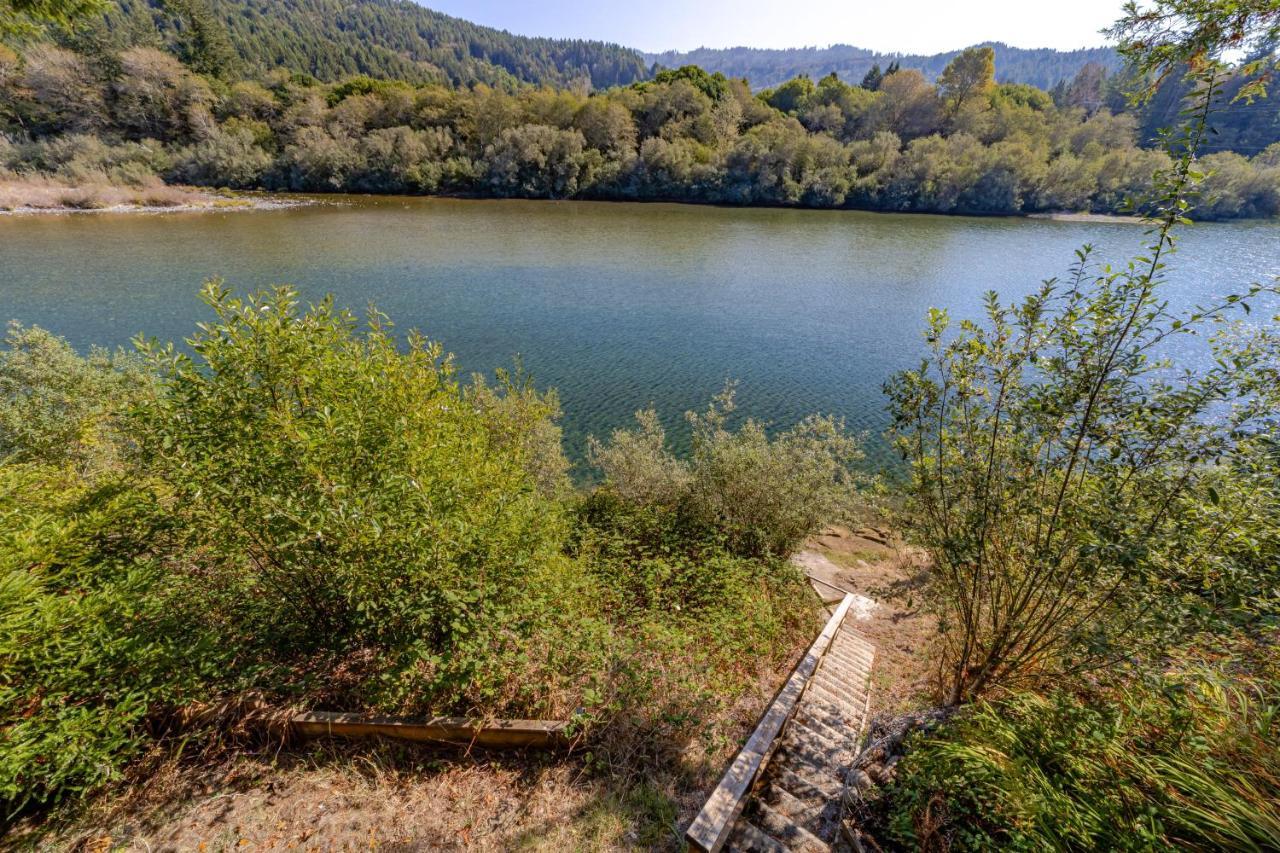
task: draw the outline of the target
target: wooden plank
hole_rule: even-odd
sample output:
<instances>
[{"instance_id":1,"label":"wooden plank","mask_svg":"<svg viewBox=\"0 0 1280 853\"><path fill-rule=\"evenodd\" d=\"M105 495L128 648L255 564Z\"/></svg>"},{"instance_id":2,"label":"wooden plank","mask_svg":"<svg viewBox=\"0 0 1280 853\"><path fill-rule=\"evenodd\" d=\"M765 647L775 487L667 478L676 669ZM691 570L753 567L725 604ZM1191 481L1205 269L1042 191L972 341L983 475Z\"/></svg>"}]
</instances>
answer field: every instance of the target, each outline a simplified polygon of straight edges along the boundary
<instances>
[{"instance_id":1,"label":"wooden plank","mask_svg":"<svg viewBox=\"0 0 1280 853\"><path fill-rule=\"evenodd\" d=\"M731 763L720 782L686 832L686 840L691 850L716 853L728 839L753 784L772 751L779 732L791 714L810 677L853 602L854 596L847 594L766 710L747 742Z\"/></svg>"},{"instance_id":2,"label":"wooden plank","mask_svg":"<svg viewBox=\"0 0 1280 853\"><path fill-rule=\"evenodd\" d=\"M820 584L838 592L842 597L850 592L836 585L823 580L813 575L806 575L806 578L812 583Z\"/></svg>"},{"instance_id":3,"label":"wooden plank","mask_svg":"<svg viewBox=\"0 0 1280 853\"><path fill-rule=\"evenodd\" d=\"M311 712L295 716L291 721L292 730L303 737L334 736L352 738L376 737L380 736L412 741L472 745L490 748L508 748L529 747L554 748L571 746L574 740L567 735L568 721L516 720L487 721L445 717L431 718L385 717L333 712Z\"/></svg>"}]
</instances>

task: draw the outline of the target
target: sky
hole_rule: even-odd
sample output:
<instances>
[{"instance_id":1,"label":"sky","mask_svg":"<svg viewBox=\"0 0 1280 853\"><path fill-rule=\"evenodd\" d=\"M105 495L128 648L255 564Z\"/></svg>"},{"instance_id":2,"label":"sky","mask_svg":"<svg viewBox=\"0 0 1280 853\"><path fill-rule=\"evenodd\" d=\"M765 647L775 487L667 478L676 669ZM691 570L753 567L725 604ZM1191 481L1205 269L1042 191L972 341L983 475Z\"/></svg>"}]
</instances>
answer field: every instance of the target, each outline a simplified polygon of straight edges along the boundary
<instances>
[{"instance_id":1,"label":"sky","mask_svg":"<svg viewBox=\"0 0 1280 853\"><path fill-rule=\"evenodd\" d=\"M615 42L646 51L739 46L782 48L846 43L883 52L936 53L990 40L1025 48L1048 47L1064 49L1099 46L1107 42L1098 31L1119 17L1123 0L1074 0L1070 2L1035 0L811 0L656 0L617 2L605 0L419 0L423 5L456 16L523 35L588 38Z\"/></svg>"}]
</instances>

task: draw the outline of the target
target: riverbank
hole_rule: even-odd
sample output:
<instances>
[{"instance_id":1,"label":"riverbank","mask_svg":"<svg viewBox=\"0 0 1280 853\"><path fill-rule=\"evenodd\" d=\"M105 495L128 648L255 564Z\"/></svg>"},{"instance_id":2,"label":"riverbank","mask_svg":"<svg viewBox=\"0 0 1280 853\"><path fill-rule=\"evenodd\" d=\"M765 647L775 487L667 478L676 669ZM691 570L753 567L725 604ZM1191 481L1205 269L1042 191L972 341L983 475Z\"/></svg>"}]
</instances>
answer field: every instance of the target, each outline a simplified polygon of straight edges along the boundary
<instances>
[{"instance_id":1,"label":"riverbank","mask_svg":"<svg viewBox=\"0 0 1280 853\"><path fill-rule=\"evenodd\" d=\"M1085 223L1128 224L1147 225L1149 221L1137 216L1083 212L1044 212L1025 214L1026 218L1064 222Z\"/></svg>"},{"instance_id":2,"label":"riverbank","mask_svg":"<svg viewBox=\"0 0 1280 853\"><path fill-rule=\"evenodd\" d=\"M24 177L0 180L0 215L20 215L94 213L161 213L279 209L317 203L309 199L261 194L240 194L225 190L215 191L157 182L136 186L123 186L108 184L70 184L42 177Z\"/></svg>"}]
</instances>

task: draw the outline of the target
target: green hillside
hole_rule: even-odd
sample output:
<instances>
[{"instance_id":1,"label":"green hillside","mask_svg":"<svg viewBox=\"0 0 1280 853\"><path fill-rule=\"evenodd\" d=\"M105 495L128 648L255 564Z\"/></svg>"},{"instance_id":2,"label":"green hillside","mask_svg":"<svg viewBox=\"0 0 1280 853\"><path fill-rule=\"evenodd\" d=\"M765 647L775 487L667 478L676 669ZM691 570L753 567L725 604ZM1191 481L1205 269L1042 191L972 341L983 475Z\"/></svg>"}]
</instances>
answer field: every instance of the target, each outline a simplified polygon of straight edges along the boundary
<instances>
[{"instance_id":1,"label":"green hillside","mask_svg":"<svg viewBox=\"0 0 1280 853\"><path fill-rule=\"evenodd\" d=\"M118 47L136 43L180 49L197 31L228 42L248 72L262 72L282 67L330 81L355 74L422 82L509 85L519 82L564 86L588 83L595 89L628 84L647 77L647 66L640 53L620 46L593 41L523 37L451 17L404 0L146 0L118 0L79 37Z\"/></svg>"}]
</instances>

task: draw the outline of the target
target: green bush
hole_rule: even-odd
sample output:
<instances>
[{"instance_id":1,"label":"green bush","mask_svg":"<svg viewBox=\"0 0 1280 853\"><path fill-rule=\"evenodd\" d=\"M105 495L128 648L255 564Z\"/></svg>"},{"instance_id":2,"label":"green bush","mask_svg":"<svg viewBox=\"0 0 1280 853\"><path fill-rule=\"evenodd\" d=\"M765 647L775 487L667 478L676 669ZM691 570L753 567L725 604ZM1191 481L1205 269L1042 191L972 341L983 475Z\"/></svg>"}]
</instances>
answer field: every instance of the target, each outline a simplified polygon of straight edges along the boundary
<instances>
[{"instance_id":1,"label":"green bush","mask_svg":"<svg viewBox=\"0 0 1280 853\"><path fill-rule=\"evenodd\" d=\"M66 341L38 327L25 327L12 322L0 351L0 460L7 462L34 462L55 465L70 464L79 469L99 469L117 463L122 444L119 419L122 408L150 393L150 379L138 360L96 348L86 358L78 356Z\"/></svg>"},{"instance_id":2,"label":"green bush","mask_svg":"<svg viewBox=\"0 0 1280 853\"><path fill-rule=\"evenodd\" d=\"M1280 847L1280 695L1275 680L1250 680L1200 672L1179 677L1162 677L1085 697L1062 690L1046 696L1020 692L997 702L978 702L937 733L917 738L901 765L899 780L887 790L889 836L900 845L927 850L1149 850L1175 847L1195 849L1272 850Z\"/></svg>"},{"instance_id":3,"label":"green bush","mask_svg":"<svg viewBox=\"0 0 1280 853\"><path fill-rule=\"evenodd\" d=\"M761 423L748 418L736 432L726 425L735 407L732 386L716 397L705 414L686 413L693 432L691 458L686 462L671 454L655 412L638 412L639 431L617 430L607 445L592 438L588 454L592 463L604 473L604 486L628 507L675 513L686 527L698 527L720 540L735 554L753 557L786 556L823 523L841 518L854 508L860 480L853 466L862 457L856 440L845 432L842 422L830 417L810 416L796 426L771 438Z\"/></svg>"},{"instance_id":4,"label":"green bush","mask_svg":"<svg viewBox=\"0 0 1280 853\"><path fill-rule=\"evenodd\" d=\"M165 582L166 569L151 550L166 538L164 513L152 494L115 478L88 485L64 468L33 465L0 465L0 818L29 805L77 794L112 779L146 742L148 715L201 697L224 681L224 666L235 653L202 631L194 613Z\"/></svg>"},{"instance_id":5,"label":"green bush","mask_svg":"<svg viewBox=\"0 0 1280 853\"><path fill-rule=\"evenodd\" d=\"M145 345L163 390L135 419L143 465L172 491L172 511L187 537L186 552L199 555L200 584L212 613L224 614L241 642L281 661L293 654L373 655L378 673L362 683L364 702L420 710L457 701L497 639L545 602L537 587L559 552L564 528L558 507L539 494L523 436L531 421L503 417L508 436L495 431L487 409L468 402L439 346L411 334L405 352L377 314L360 333L355 319L326 300L303 311L289 288L239 299L214 282L203 293L217 317L189 341L194 359L169 346Z\"/></svg>"}]
</instances>

